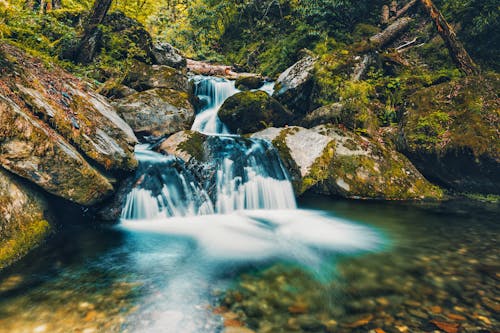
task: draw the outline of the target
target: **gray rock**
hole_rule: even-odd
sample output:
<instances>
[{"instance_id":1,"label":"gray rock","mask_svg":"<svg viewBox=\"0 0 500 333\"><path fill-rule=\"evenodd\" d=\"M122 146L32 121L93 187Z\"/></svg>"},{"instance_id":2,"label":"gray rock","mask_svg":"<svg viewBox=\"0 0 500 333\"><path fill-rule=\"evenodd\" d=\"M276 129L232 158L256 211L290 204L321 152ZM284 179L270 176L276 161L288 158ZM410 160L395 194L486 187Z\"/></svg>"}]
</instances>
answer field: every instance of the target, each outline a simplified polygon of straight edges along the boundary
<instances>
[{"instance_id":1,"label":"gray rock","mask_svg":"<svg viewBox=\"0 0 500 333\"><path fill-rule=\"evenodd\" d=\"M443 195L439 189L428 182L403 155L377 142L360 136L347 130L332 126L319 126L312 129L307 129L299 127L291 127L279 129L270 128L251 136L266 139L271 141L280 153L281 157L293 178L294 187L298 195L310 190L322 194L338 196L349 198L377 198L403 200L408 199L439 198Z\"/></svg>"},{"instance_id":2,"label":"gray rock","mask_svg":"<svg viewBox=\"0 0 500 333\"><path fill-rule=\"evenodd\" d=\"M169 89L154 89L140 92L114 102L116 109L123 118L133 129L137 133L149 135L160 136L167 135L190 128L194 120L195 114L187 93Z\"/></svg>"},{"instance_id":3,"label":"gray rock","mask_svg":"<svg viewBox=\"0 0 500 333\"><path fill-rule=\"evenodd\" d=\"M160 43L156 43L153 48L153 55L155 59L155 63L158 65L164 65L179 69L187 67L187 63L186 59L177 48L173 47L170 43L162 42Z\"/></svg>"},{"instance_id":4,"label":"gray rock","mask_svg":"<svg viewBox=\"0 0 500 333\"><path fill-rule=\"evenodd\" d=\"M164 88L177 90L187 92L189 87L188 79L184 72L175 68L163 65L150 65L140 62L135 62L122 83L138 91L143 91L156 88Z\"/></svg>"},{"instance_id":5,"label":"gray rock","mask_svg":"<svg viewBox=\"0 0 500 333\"><path fill-rule=\"evenodd\" d=\"M312 94L314 86L313 77L315 64L317 59L313 56L307 55L282 73L277 79L276 84L275 92L273 96L281 103L294 113L299 114L305 114L313 109Z\"/></svg>"}]
</instances>

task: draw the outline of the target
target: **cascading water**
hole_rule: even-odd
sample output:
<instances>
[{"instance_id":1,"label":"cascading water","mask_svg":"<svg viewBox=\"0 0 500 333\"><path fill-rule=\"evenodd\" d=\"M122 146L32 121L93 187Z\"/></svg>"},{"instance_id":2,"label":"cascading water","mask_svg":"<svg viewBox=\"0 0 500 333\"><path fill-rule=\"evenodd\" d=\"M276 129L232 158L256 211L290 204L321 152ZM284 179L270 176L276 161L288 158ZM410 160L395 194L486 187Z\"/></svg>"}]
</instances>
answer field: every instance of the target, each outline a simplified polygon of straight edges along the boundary
<instances>
[{"instance_id":1,"label":"cascading water","mask_svg":"<svg viewBox=\"0 0 500 333\"><path fill-rule=\"evenodd\" d=\"M227 134L227 129L217 116L217 111L226 99L237 92L234 81L218 78L197 76L193 79L197 97L206 105L199 110L192 129L210 134L207 140L211 167L217 171L215 179L211 178L206 181L197 179L184 165L182 161L172 156L165 156L149 150L146 144L136 147L136 155L140 163L137 184L128 195L121 217L125 220L139 220L211 214L215 213L224 214L239 210L266 209L294 209L296 205L292 186L287 173L281 162L278 154L271 144L261 139L244 139L237 136ZM261 89L269 93L273 91L274 83L266 83ZM207 190L215 186L215 191L210 198Z\"/></svg>"},{"instance_id":2,"label":"cascading water","mask_svg":"<svg viewBox=\"0 0 500 333\"><path fill-rule=\"evenodd\" d=\"M148 145L138 145L134 153L140 164L136 185L127 196L121 216L122 219L154 219L177 216L188 216L213 214L214 210L212 202L205 191L199 187L194 178L185 167L183 161L173 156L166 156L154 152L148 149Z\"/></svg>"}]
</instances>

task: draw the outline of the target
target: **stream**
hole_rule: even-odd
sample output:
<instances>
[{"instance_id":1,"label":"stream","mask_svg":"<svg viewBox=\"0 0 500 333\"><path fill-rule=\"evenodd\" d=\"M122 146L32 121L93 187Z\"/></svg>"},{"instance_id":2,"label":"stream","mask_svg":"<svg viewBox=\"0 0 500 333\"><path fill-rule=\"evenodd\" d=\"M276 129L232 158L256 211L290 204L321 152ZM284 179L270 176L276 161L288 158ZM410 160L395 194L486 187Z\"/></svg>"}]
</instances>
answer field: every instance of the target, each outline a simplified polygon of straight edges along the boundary
<instances>
[{"instance_id":1,"label":"stream","mask_svg":"<svg viewBox=\"0 0 500 333\"><path fill-rule=\"evenodd\" d=\"M147 144L135 147L140 165L136 176L142 180L127 196L120 225L112 227L94 227L69 221L62 231L39 249L0 274L0 332L165 332L169 333L328 332L367 332L376 328L388 332L427 332L437 330L442 321L465 332L494 332L499 326L499 300L498 205L474 202L413 203L349 201L308 195L296 202L288 175L273 147L264 140L242 138L230 134L216 114L225 99L238 92L233 82L218 78L195 77L196 94L205 104L198 112L193 129L217 139L210 155L217 174L202 183L180 159L154 153ZM273 85L268 82L262 89L272 94Z\"/></svg>"}]
</instances>

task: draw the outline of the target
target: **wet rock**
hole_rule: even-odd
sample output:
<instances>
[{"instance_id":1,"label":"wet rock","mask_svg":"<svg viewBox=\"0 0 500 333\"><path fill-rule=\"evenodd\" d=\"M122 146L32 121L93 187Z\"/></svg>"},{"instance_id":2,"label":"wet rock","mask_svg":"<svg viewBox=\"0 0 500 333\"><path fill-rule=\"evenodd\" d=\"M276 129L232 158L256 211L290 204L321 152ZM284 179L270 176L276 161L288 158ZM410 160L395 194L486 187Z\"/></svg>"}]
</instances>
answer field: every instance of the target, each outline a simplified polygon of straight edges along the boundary
<instances>
[{"instance_id":1,"label":"wet rock","mask_svg":"<svg viewBox=\"0 0 500 333\"><path fill-rule=\"evenodd\" d=\"M169 89L161 88L163 89L153 89L137 93L120 100L116 100L114 104L118 112L123 118L132 128L134 132L146 135L162 136L172 134L176 132L189 129L193 123L195 115L194 110L189 101L187 93Z\"/></svg>"},{"instance_id":2,"label":"wet rock","mask_svg":"<svg viewBox=\"0 0 500 333\"><path fill-rule=\"evenodd\" d=\"M32 249L42 242L44 238L48 235L51 229L46 217L48 210L47 202L37 191L27 186L18 180L13 176L0 168L0 270L15 261L19 259ZM0 292L7 290L14 287L22 282L22 277L18 276L17 279L15 276L10 279L6 279L0 286Z\"/></svg>"},{"instance_id":3,"label":"wet rock","mask_svg":"<svg viewBox=\"0 0 500 333\"><path fill-rule=\"evenodd\" d=\"M312 95L314 86L313 78L313 74L316 61L315 57L307 55L283 72L277 79L276 84L275 92L273 96L286 107L295 114L305 114L313 109Z\"/></svg>"},{"instance_id":4,"label":"wet rock","mask_svg":"<svg viewBox=\"0 0 500 333\"><path fill-rule=\"evenodd\" d=\"M256 132L270 126L282 126L291 120L292 116L280 103L263 91L246 91L234 95L228 98L224 103L218 113L220 120L234 133L241 133L243 134Z\"/></svg>"},{"instance_id":5,"label":"wet rock","mask_svg":"<svg viewBox=\"0 0 500 333\"><path fill-rule=\"evenodd\" d=\"M265 83L263 78L259 76L242 76L237 78L235 84L236 88L243 91L246 90L250 90L257 89L261 88L264 84Z\"/></svg>"},{"instance_id":6,"label":"wet rock","mask_svg":"<svg viewBox=\"0 0 500 333\"><path fill-rule=\"evenodd\" d=\"M170 43L162 42L160 43L155 43L152 52L154 56L155 60L155 64L168 66L179 69L187 67L187 63L186 59L177 48L173 47Z\"/></svg>"},{"instance_id":7,"label":"wet rock","mask_svg":"<svg viewBox=\"0 0 500 333\"><path fill-rule=\"evenodd\" d=\"M144 91L149 89L160 88L172 89L184 92L188 92L189 85L187 77L181 70L162 65L150 65L140 62L135 62L123 81L124 84L138 91Z\"/></svg>"},{"instance_id":8,"label":"wet rock","mask_svg":"<svg viewBox=\"0 0 500 333\"><path fill-rule=\"evenodd\" d=\"M348 198L380 198L402 200L407 199L440 198L442 193L439 189L428 182L403 155L382 144L355 134L345 129L333 126L321 126L311 129L307 129L299 127L290 127L281 129L271 128L254 134L253 137L270 140L279 151L281 157L293 178L294 187L298 195L310 190L317 193L340 196Z\"/></svg>"},{"instance_id":9,"label":"wet rock","mask_svg":"<svg viewBox=\"0 0 500 333\"><path fill-rule=\"evenodd\" d=\"M469 77L441 84L420 90L410 97L401 129L400 148L426 177L456 191L500 194L500 112L500 102L496 93L500 90L500 76L496 74L490 74L483 76Z\"/></svg>"}]
</instances>

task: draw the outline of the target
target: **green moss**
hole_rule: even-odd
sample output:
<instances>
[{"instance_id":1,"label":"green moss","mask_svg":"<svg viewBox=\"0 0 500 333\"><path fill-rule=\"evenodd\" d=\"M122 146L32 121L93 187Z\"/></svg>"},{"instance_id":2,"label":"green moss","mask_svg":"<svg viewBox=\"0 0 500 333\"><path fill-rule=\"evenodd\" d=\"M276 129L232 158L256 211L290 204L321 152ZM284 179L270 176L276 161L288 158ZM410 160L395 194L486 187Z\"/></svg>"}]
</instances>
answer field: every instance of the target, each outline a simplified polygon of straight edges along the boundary
<instances>
[{"instance_id":1,"label":"green moss","mask_svg":"<svg viewBox=\"0 0 500 333\"><path fill-rule=\"evenodd\" d=\"M0 247L0 270L26 254L41 243L50 232L50 224L45 220L37 220L23 226L23 227L15 232L7 239L2 241Z\"/></svg>"},{"instance_id":2,"label":"green moss","mask_svg":"<svg viewBox=\"0 0 500 333\"><path fill-rule=\"evenodd\" d=\"M336 142L332 140L325 148L322 153L314 162L311 166L308 174L303 178L299 194L301 194L317 184L320 183L328 178L333 167L333 161L334 159Z\"/></svg>"},{"instance_id":3,"label":"green moss","mask_svg":"<svg viewBox=\"0 0 500 333\"><path fill-rule=\"evenodd\" d=\"M203 161L205 156L204 149L204 143L206 139L206 136L196 131L188 131L189 135L188 139L180 143L178 147L181 151L185 152L194 158L198 161Z\"/></svg>"}]
</instances>

